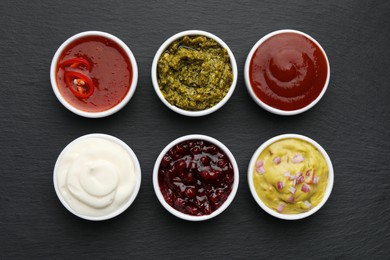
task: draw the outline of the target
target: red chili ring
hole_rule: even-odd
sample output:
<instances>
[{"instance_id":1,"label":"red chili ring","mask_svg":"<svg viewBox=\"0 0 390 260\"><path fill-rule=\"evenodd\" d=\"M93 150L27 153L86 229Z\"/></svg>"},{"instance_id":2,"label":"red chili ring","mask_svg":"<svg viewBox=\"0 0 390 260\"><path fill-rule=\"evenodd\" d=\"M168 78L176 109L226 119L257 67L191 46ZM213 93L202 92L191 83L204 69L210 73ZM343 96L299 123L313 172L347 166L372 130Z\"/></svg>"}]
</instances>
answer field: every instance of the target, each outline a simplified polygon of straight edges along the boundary
<instances>
[{"instance_id":1,"label":"red chili ring","mask_svg":"<svg viewBox=\"0 0 390 260\"><path fill-rule=\"evenodd\" d=\"M81 73L73 71L65 71L64 74L64 78L67 86L74 95L78 98L84 99L89 97L93 94L94 90L94 85L91 78ZM85 93L80 92L73 87L74 84L71 82L75 79L78 79L83 80L86 84L86 89L84 86L82 87L88 91Z\"/></svg>"},{"instance_id":2,"label":"red chili ring","mask_svg":"<svg viewBox=\"0 0 390 260\"><path fill-rule=\"evenodd\" d=\"M83 64L85 66L88 71L90 71L91 67L91 63L85 59L80 57L77 57L66 60L58 65L63 68L67 66L74 67L78 65L79 64Z\"/></svg>"}]
</instances>

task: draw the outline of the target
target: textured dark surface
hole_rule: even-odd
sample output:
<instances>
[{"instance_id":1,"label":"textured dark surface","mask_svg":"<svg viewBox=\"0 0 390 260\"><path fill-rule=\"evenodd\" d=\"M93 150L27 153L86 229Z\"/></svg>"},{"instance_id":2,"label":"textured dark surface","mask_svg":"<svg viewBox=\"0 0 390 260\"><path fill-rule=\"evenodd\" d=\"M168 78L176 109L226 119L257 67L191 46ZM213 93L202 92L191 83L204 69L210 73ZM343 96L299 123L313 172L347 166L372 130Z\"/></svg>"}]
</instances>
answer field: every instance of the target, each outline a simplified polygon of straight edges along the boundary
<instances>
[{"instance_id":1,"label":"textured dark surface","mask_svg":"<svg viewBox=\"0 0 390 260\"><path fill-rule=\"evenodd\" d=\"M0 1L0 161L0 258L142 258L232 258L251 259L274 258L388 258L390 253L390 179L389 175L390 143L390 110L389 105L390 83L390 1L384 1L278 1L177 1L22 1ZM141 163L143 178L140 192L134 204L120 216L105 222L88 222L74 216L63 207L57 198L52 183L52 171L58 155L69 142L82 135L95 132L107 133L122 139L136 152ZM50 63L56 49L69 37L84 30L102 30L118 36L130 47L137 59L139 70L139 82L134 97L126 107L115 115L102 119L87 119L74 115L63 107L53 94L49 79ZM226 211L215 219L200 223L185 222L169 214L156 199L152 185L152 170L154 162L163 147L175 138L189 133L201 133L215 137L227 145L235 156L240 168L240 185L236 198ZM151 84L150 69L154 54L162 43L173 34L186 29L200 29L215 33L229 45L237 60L239 75L236 91L226 105L214 114L201 118L187 118L174 113L164 106L157 97ZM269 138L282 133L300 133L315 139L326 149L333 162L335 173L335 183L332 195L325 206L312 217L299 221L289 222L271 217L260 208L251 196L247 183L246 172L251 155L259 145ZM246 56L256 41L269 32L285 28L301 30L316 38L326 51L331 64L331 78L328 90L322 100L311 110L298 116L282 117L268 113L252 101L245 88L243 70Z\"/></svg>"}]
</instances>

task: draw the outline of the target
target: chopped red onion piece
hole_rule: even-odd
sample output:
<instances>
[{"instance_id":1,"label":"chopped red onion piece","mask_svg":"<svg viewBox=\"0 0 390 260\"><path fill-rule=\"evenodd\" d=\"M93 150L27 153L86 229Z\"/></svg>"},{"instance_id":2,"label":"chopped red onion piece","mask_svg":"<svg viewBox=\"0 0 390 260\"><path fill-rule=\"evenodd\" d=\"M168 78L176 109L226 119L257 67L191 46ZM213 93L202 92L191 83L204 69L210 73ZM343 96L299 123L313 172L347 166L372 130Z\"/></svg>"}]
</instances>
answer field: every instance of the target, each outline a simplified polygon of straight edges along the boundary
<instances>
[{"instance_id":1,"label":"chopped red onion piece","mask_svg":"<svg viewBox=\"0 0 390 260\"><path fill-rule=\"evenodd\" d=\"M305 182L302 186L301 190L306 193L310 191L310 188Z\"/></svg>"},{"instance_id":2,"label":"chopped red onion piece","mask_svg":"<svg viewBox=\"0 0 390 260\"><path fill-rule=\"evenodd\" d=\"M284 174L285 177L290 177L290 172L288 171L287 170Z\"/></svg>"},{"instance_id":3,"label":"chopped red onion piece","mask_svg":"<svg viewBox=\"0 0 390 260\"><path fill-rule=\"evenodd\" d=\"M262 167L264 163L263 160L260 160L256 162L256 166L257 168Z\"/></svg>"},{"instance_id":4,"label":"chopped red onion piece","mask_svg":"<svg viewBox=\"0 0 390 260\"><path fill-rule=\"evenodd\" d=\"M278 181L277 184L277 188L279 189L283 189L284 185L284 182L280 181Z\"/></svg>"},{"instance_id":5,"label":"chopped red onion piece","mask_svg":"<svg viewBox=\"0 0 390 260\"><path fill-rule=\"evenodd\" d=\"M313 182L314 184L318 184L319 178L318 176L315 176Z\"/></svg>"},{"instance_id":6,"label":"chopped red onion piece","mask_svg":"<svg viewBox=\"0 0 390 260\"><path fill-rule=\"evenodd\" d=\"M304 161L304 157L300 154L297 154L293 157L292 162L292 163L296 164L297 163L303 162Z\"/></svg>"},{"instance_id":7,"label":"chopped red onion piece","mask_svg":"<svg viewBox=\"0 0 390 260\"><path fill-rule=\"evenodd\" d=\"M282 212L284 209L284 204L283 203L279 203L278 207L277 205L277 210L278 212Z\"/></svg>"},{"instance_id":8,"label":"chopped red onion piece","mask_svg":"<svg viewBox=\"0 0 390 260\"><path fill-rule=\"evenodd\" d=\"M289 186L289 191L293 194L296 192L296 188L291 186L290 188Z\"/></svg>"},{"instance_id":9,"label":"chopped red onion piece","mask_svg":"<svg viewBox=\"0 0 390 260\"><path fill-rule=\"evenodd\" d=\"M281 163L281 158L279 157L275 157L273 160L273 162L277 165Z\"/></svg>"},{"instance_id":10,"label":"chopped red onion piece","mask_svg":"<svg viewBox=\"0 0 390 260\"><path fill-rule=\"evenodd\" d=\"M289 180L295 180L296 178L296 176L292 175L290 175L289 178Z\"/></svg>"},{"instance_id":11,"label":"chopped red onion piece","mask_svg":"<svg viewBox=\"0 0 390 260\"><path fill-rule=\"evenodd\" d=\"M265 173L265 170L263 166L259 167L257 167L256 171L258 172L256 173L263 174Z\"/></svg>"},{"instance_id":12,"label":"chopped red onion piece","mask_svg":"<svg viewBox=\"0 0 390 260\"><path fill-rule=\"evenodd\" d=\"M297 180L297 184L304 182L304 178L302 175L298 177Z\"/></svg>"},{"instance_id":13,"label":"chopped red onion piece","mask_svg":"<svg viewBox=\"0 0 390 260\"><path fill-rule=\"evenodd\" d=\"M306 200L305 202L304 200L304 204L307 208L311 208L312 204Z\"/></svg>"},{"instance_id":14,"label":"chopped red onion piece","mask_svg":"<svg viewBox=\"0 0 390 260\"><path fill-rule=\"evenodd\" d=\"M311 170L309 170L306 172L306 176L309 177L311 173Z\"/></svg>"},{"instance_id":15,"label":"chopped red onion piece","mask_svg":"<svg viewBox=\"0 0 390 260\"><path fill-rule=\"evenodd\" d=\"M296 186L297 180L298 179L294 179L293 184L294 188Z\"/></svg>"},{"instance_id":16,"label":"chopped red onion piece","mask_svg":"<svg viewBox=\"0 0 390 260\"><path fill-rule=\"evenodd\" d=\"M294 201L294 197L292 194L288 199L289 202L293 203Z\"/></svg>"}]
</instances>

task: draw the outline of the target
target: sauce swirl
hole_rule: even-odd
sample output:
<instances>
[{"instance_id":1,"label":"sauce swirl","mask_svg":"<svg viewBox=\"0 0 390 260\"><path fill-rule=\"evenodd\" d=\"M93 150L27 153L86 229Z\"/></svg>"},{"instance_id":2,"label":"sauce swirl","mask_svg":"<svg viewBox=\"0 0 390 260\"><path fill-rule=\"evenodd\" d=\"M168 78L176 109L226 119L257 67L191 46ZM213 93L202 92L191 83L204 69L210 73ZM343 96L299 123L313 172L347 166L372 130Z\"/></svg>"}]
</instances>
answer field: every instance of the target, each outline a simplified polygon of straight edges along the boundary
<instances>
[{"instance_id":1,"label":"sauce swirl","mask_svg":"<svg viewBox=\"0 0 390 260\"><path fill-rule=\"evenodd\" d=\"M77 141L70 144L62 153L56 166L56 177L58 189L66 203L77 213L90 217L98 217L105 216L114 212L125 204L132 195L135 189L137 178L134 162L128 152L118 144L106 139L94 137L89 137Z\"/></svg>"},{"instance_id":2,"label":"sauce swirl","mask_svg":"<svg viewBox=\"0 0 390 260\"><path fill-rule=\"evenodd\" d=\"M250 84L256 96L263 102L272 107L282 110L288 111L297 110L305 107L315 100L321 93L325 86L329 72L327 59L320 46L307 37L301 34L289 32L285 32L272 36L261 44L254 53L250 62L249 71Z\"/></svg>"}]
</instances>

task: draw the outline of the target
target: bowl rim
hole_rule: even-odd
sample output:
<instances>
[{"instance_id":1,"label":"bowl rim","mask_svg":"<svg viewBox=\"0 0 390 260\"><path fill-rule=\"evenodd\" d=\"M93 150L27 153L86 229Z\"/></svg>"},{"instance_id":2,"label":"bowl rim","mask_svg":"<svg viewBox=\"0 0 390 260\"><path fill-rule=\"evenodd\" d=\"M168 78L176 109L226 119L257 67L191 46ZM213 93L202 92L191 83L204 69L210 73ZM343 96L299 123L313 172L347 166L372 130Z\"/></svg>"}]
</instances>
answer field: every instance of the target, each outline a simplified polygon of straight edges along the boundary
<instances>
[{"instance_id":1,"label":"bowl rim","mask_svg":"<svg viewBox=\"0 0 390 260\"><path fill-rule=\"evenodd\" d=\"M233 93L236 87L238 75L237 63L233 53L227 44L221 39L217 36L211 33L205 31L199 30L186 30L175 34L167 39L160 47L157 51L155 55L152 63L151 72L152 83L155 91L160 100L169 108L173 111L182 115L186 116L195 117L204 116L214 112L221 108L229 100ZM232 68L233 77L233 81L230 87L228 92L222 100L212 107L202 110L197 111L193 111L182 109L171 104L165 99L164 95L160 91L158 82L157 77L157 67L158 61L161 55L173 41L174 41L185 36L192 36L195 35L200 35L205 36L214 40L227 50Z\"/></svg>"},{"instance_id":2,"label":"bowl rim","mask_svg":"<svg viewBox=\"0 0 390 260\"><path fill-rule=\"evenodd\" d=\"M157 158L153 170L153 185L155 193L158 199L164 208L173 215L181 219L191 221L202 221L207 220L213 218L217 216L227 209L232 202L238 190L239 182L239 169L236 161L233 155L229 149L221 142L214 138L206 135L198 134L190 134L178 138L170 142L161 152ZM234 176L234 180L231 192L226 200L219 208L208 215L196 216L186 214L179 211L170 206L165 200L162 195L158 181L158 172L161 161L164 155L175 145L182 142L189 140L202 140L207 141L219 147L228 157L231 162L233 168Z\"/></svg>"},{"instance_id":3,"label":"bowl rim","mask_svg":"<svg viewBox=\"0 0 390 260\"><path fill-rule=\"evenodd\" d=\"M255 200L260 207L269 214L277 218L288 220L296 220L305 218L310 216L319 210L326 203L329 198L333 188L334 182L334 171L332 163L329 156L322 146L312 139L306 136L298 134L283 134L271 138L266 141L258 147L251 158L247 171L249 187L252 195ZM311 144L321 153L325 160L328 166L328 183L323 198L319 204L308 211L303 213L293 214L283 214L276 211L268 207L260 198L257 194L254 186L253 177L255 164L258 157L264 149L266 149L270 144L283 139L298 139L307 142Z\"/></svg>"},{"instance_id":4,"label":"bowl rim","mask_svg":"<svg viewBox=\"0 0 390 260\"><path fill-rule=\"evenodd\" d=\"M120 139L111 135L99 133L93 133L91 134L87 134L79 137L70 142L61 152L57 158L53 172L53 180L54 188L58 198L66 209L76 216L86 220L97 221L107 220L115 217L119 215L129 208L136 198L139 192L141 186L142 176L141 171L141 167L138 159L136 155L132 149L124 142ZM129 155L133 161L135 172L136 177L134 189L127 202L120 207L114 211L106 215L102 216L91 216L85 215L78 213L67 203L62 194L58 186L57 177L58 168L61 160L65 153L76 143L89 138L98 138L107 140L115 143L122 147Z\"/></svg>"},{"instance_id":5,"label":"bowl rim","mask_svg":"<svg viewBox=\"0 0 390 260\"><path fill-rule=\"evenodd\" d=\"M324 95L328 87L330 80L330 75L331 73L329 60L325 51L321 45L312 37L304 32L292 29L281 29L269 33L264 36L257 41L252 48L249 53L246 60L244 70L244 77L246 86L249 93L253 100L260 106L264 109L272 113L280 115L287 116L296 115L304 112L310 109L319 102ZM317 45L324 55L327 65L327 75L325 83L323 88L319 95L310 103L306 106L295 110L282 110L271 106L267 104L258 98L254 92L251 85L250 80L249 70L251 61L255 52L261 44L270 38L274 36L283 33L294 33L305 36L312 41Z\"/></svg>"},{"instance_id":6,"label":"bowl rim","mask_svg":"<svg viewBox=\"0 0 390 260\"><path fill-rule=\"evenodd\" d=\"M131 50L122 40L115 36L111 34L105 32L99 31L86 31L75 34L63 42L57 50L54 55L52 59L50 70L50 78L51 84L53 91L60 103L70 111L80 116L88 118L100 118L108 116L113 114L117 112L123 108L130 100L133 96L135 92L137 86L138 80L138 68L136 60ZM132 68L132 79L129 90L122 100L116 105L110 109L98 112L90 112L79 109L70 104L61 94L59 90L57 85L56 74L56 70L57 64L61 54L66 47L71 43L78 39L82 38L88 36L99 36L104 37L113 41L119 45L124 51L128 57L130 61Z\"/></svg>"}]
</instances>

